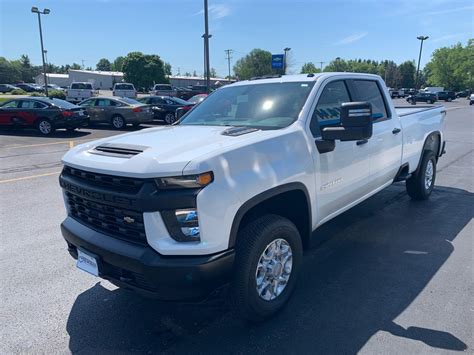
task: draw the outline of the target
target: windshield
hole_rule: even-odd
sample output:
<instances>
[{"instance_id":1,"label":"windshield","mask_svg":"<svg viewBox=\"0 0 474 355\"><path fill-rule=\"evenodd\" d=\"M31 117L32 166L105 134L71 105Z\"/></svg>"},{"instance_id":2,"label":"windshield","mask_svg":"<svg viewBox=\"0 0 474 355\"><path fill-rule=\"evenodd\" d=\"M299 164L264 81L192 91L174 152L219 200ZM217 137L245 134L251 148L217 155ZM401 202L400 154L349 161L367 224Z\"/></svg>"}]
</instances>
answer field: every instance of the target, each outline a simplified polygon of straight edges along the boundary
<instances>
[{"instance_id":1,"label":"windshield","mask_svg":"<svg viewBox=\"0 0 474 355\"><path fill-rule=\"evenodd\" d=\"M231 86L218 90L208 97L191 111L186 116L180 124L185 125L243 126L255 127L263 129L275 129L287 127L296 120L315 82L288 82L286 83L277 83Z\"/></svg>"}]
</instances>

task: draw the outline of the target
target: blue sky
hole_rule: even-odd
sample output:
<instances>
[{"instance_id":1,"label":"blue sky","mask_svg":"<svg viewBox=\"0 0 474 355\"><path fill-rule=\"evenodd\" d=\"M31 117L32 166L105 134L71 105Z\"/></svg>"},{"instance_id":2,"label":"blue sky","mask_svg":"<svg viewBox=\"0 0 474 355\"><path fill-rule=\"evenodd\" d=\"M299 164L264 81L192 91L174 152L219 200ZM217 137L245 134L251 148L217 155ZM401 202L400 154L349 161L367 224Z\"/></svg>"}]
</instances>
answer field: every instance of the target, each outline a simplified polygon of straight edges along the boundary
<instances>
[{"instance_id":1,"label":"blue sky","mask_svg":"<svg viewBox=\"0 0 474 355\"><path fill-rule=\"evenodd\" d=\"M336 0L328 1L306 0L209 0L211 41L210 46L211 65L221 75L227 75L227 65L224 49L234 49L233 62L255 48L262 48L278 54L285 47L291 47L291 70L297 73L304 62L311 61L318 65L320 61L328 62L338 56L347 59L359 58L388 59L400 62L417 58L419 46L416 36L421 34L431 36L424 46L422 65L428 61L433 50L439 47L466 41L474 36L474 2L461 0L368 0L358 1ZM132 51L157 54L172 64L174 74L194 71L202 74L202 39L203 27L202 0L0 0L0 55L14 60L22 54L28 54L34 64L41 64L37 18L30 11L31 6L51 8L51 14L43 17L43 33L49 61L58 65L75 62L93 67L102 56L111 60Z\"/></svg>"}]
</instances>

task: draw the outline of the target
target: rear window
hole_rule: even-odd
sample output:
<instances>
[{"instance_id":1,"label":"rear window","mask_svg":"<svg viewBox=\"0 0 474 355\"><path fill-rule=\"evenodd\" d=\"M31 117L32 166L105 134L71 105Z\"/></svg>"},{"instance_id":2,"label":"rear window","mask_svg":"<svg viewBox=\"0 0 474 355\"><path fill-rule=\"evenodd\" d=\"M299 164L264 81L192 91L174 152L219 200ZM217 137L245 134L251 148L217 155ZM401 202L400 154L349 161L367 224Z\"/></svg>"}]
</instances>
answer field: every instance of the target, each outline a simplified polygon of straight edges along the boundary
<instances>
[{"instance_id":1,"label":"rear window","mask_svg":"<svg viewBox=\"0 0 474 355\"><path fill-rule=\"evenodd\" d=\"M354 80L353 84L355 88L355 101L364 101L372 103L372 114L378 118L373 121L375 122L385 119L388 117L384 99L383 98L381 91L376 81L366 80Z\"/></svg>"},{"instance_id":2,"label":"rear window","mask_svg":"<svg viewBox=\"0 0 474 355\"><path fill-rule=\"evenodd\" d=\"M172 90L172 87L169 85L155 85L155 90L159 90L170 91Z\"/></svg>"},{"instance_id":3,"label":"rear window","mask_svg":"<svg viewBox=\"0 0 474 355\"><path fill-rule=\"evenodd\" d=\"M128 98L122 98L118 101L121 101L130 105L137 105L142 104L142 103L136 100Z\"/></svg>"},{"instance_id":4,"label":"rear window","mask_svg":"<svg viewBox=\"0 0 474 355\"><path fill-rule=\"evenodd\" d=\"M72 84L71 85L71 89L88 89L92 90L92 84L88 83L74 83Z\"/></svg>"},{"instance_id":5,"label":"rear window","mask_svg":"<svg viewBox=\"0 0 474 355\"><path fill-rule=\"evenodd\" d=\"M134 86L130 84L116 84L115 86L115 90L135 90Z\"/></svg>"},{"instance_id":6,"label":"rear window","mask_svg":"<svg viewBox=\"0 0 474 355\"><path fill-rule=\"evenodd\" d=\"M67 101L55 98L51 99L48 99L48 102L58 107L66 109L70 109L77 108L78 106Z\"/></svg>"}]
</instances>

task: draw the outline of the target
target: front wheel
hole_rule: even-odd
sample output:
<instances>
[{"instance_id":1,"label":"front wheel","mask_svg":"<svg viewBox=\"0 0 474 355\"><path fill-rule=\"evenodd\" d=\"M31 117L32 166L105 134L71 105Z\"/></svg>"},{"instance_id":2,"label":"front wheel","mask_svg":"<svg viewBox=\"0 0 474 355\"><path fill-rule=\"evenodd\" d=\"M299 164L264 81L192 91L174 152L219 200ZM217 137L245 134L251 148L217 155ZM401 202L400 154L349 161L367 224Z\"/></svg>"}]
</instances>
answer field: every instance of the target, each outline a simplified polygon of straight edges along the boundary
<instances>
[{"instance_id":1,"label":"front wheel","mask_svg":"<svg viewBox=\"0 0 474 355\"><path fill-rule=\"evenodd\" d=\"M431 100L427 100L427 104L432 104L432 101Z\"/></svg>"},{"instance_id":2,"label":"front wheel","mask_svg":"<svg viewBox=\"0 0 474 355\"><path fill-rule=\"evenodd\" d=\"M40 119L37 123L37 128L40 133L45 136L51 135L54 131L54 128L51 122L47 119Z\"/></svg>"},{"instance_id":3,"label":"front wheel","mask_svg":"<svg viewBox=\"0 0 474 355\"><path fill-rule=\"evenodd\" d=\"M434 187L435 180L436 176L436 158L434 152L430 151L426 151L423 155L421 163L418 171L411 176L406 182L406 187L408 195L414 200L425 200L429 198Z\"/></svg>"},{"instance_id":4,"label":"front wheel","mask_svg":"<svg viewBox=\"0 0 474 355\"><path fill-rule=\"evenodd\" d=\"M448 98L447 101L448 102L452 102L452 98Z\"/></svg>"},{"instance_id":5,"label":"front wheel","mask_svg":"<svg viewBox=\"0 0 474 355\"><path fill-rule=\"evenodd\" d=\"M165 123L169 125L174 123L175 121L175 114L169 112L168 114L167 112L164 119Z\"/></svg>"},{"instance_id":6,"label":"front wheel","mask_svg":"<svg viewBox=\"0 0 474 355\"><path fill-rule=\"evenodd\" d=\"M111 122L114 129L121 129L125 127L126 123L123 117L119 115L115 115L114 117L113 115Z\"/></svg>"},{"instance_id":7,"label":"front wheel","mask_svg":"<svg viewBox=\"0 0 474 355\"><path fill-rule=\"evenodd\" d=\"M233 279L233 298L236 312L245 319L253 321L260 321L271 316L280 310L287 302L295 288L301 265L303 253L302 242L298 230L292 222L285 218L275 215L267 215L257 219L246 226L239 234L236 249L235 272Z\"/></svg>"}]
</instances>

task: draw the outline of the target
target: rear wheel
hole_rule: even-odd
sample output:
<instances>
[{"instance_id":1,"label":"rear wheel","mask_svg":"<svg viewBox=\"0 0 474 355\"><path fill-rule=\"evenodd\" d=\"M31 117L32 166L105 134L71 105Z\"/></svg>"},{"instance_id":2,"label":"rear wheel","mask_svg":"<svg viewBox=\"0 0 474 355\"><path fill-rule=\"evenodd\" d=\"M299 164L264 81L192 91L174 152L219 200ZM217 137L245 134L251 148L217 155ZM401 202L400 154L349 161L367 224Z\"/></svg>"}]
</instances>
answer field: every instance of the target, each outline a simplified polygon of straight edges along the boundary
<instances>
[{"instance_id":1,"label":"rear wheel","mask_svg":"<svg viewBox=\"0 0 474 355\"><path fill-rule=\"evenodd\" d=\"M120 129L124 128L126 124L125 120L122 116L118 115L116 115L112 117L111 123L114 129Z\"/></svg>"},{"instance_id":2,"label":"rear wheel","mask_svg":"<svg viewBox=\"0 0 474 355\"><path fill-rule=\"evenodd\" d=\"M433 102L431 100L427 100L427 104L432 104Z\"/></svg>"},{"instance_id":3,"label":"rear wheel","mask_svg":"<svg viewBox=\"0 0 474 355\"><path fill-rule=\"evenodd\" d=\"M406 182L406 187L408 195L414 200L424 200L428 199L434 187L435 180L436 176L436 158L434 152L430 151L426 151L423 155L421 164L417 172L410 177Z\"/></svg>"},{"instance_id":4,"label":"rear wheel","mask_svg":"<svg viewBox=\"0 0 474 355\"><path fill-rule=\"evenodd\" d=\"M165 123L170 125L171 124L175 122L175 114L170 112L166 113L166 114L164 118Z\"/></svg>"},{"instance_id":5,"label":"rear wheel","mask_svg":"<svg viewBox=\"0 0 474 355\"><path fill-rule=\"evenodd\" d=\"M452 100L452 98L448 98L447 101L447 102L451 102Z\"/></svg>"},{"instance_id":6,"label":"rear wheel","mask_svg":"<svg viewBox=\"0 0 474 355\"><path fill-rule=\"evenodd\" d=\"M298 230L292 222L285 218L275 215L267 215L253 221L240 232L236 248L235 273L233 279L233 298L236 312L244 318L253 321L260 321L278 312L287 302L295 288L301 265L303 252L302 243Z\"/></svg>"},{"instance_id":7,"label":"rear wheel","mask_svg":"<svg viewBox=\"0 0 474 355\"><path fill-rule=\"evenodd\" d=\"M41 118L37 123L37 128L40 133L45 136L50 135L54 132L54 128L51 122L47 119Z\"/></svg>"}]
</instances>

